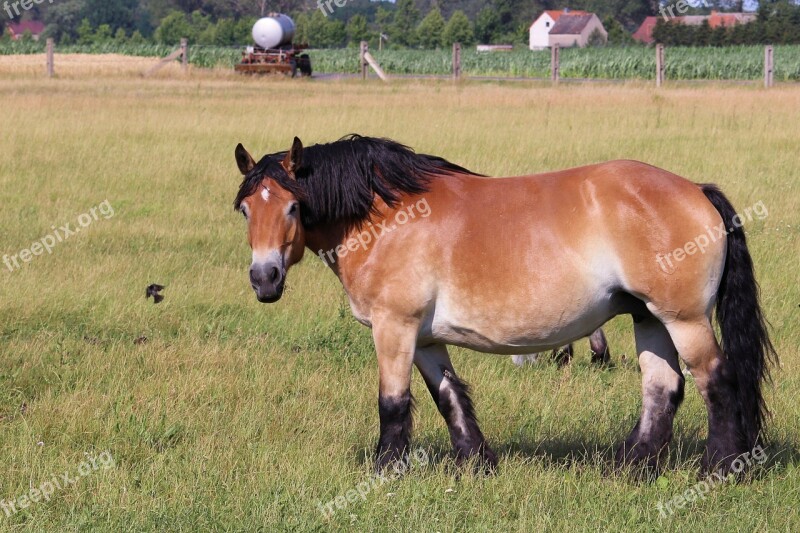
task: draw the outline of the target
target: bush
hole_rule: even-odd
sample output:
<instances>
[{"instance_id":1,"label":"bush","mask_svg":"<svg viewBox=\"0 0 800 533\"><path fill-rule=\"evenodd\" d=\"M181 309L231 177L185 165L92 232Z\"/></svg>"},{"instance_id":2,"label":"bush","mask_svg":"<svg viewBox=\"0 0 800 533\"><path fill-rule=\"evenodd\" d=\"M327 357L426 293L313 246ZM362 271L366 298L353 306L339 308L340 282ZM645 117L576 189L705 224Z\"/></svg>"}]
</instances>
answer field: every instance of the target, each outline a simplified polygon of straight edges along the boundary
<instances>
[{"instance_id":1,"label":"bush","mask_svg":"<svg viewBox=\"0 0 800 533\"><path fill-rule=\"evenodd\" d=\"M587 41L587 45L592 47L605 46L607 41L606 37L599 28L595 28L588 37Z\"/></svg>"},{"instance_id":2,"label":"bush","mask_svg":"<svg viewBox=\"0 0 800 533\"><path fill-rule=\"evenodd\" d=\"M445 46L450 46L457 41L463 45L471 45L474 41L474 35L471 23L463 11L457 10L452 15L450 19L447 23L444 30L443 39Z\"/></svg>"}]
</instances>

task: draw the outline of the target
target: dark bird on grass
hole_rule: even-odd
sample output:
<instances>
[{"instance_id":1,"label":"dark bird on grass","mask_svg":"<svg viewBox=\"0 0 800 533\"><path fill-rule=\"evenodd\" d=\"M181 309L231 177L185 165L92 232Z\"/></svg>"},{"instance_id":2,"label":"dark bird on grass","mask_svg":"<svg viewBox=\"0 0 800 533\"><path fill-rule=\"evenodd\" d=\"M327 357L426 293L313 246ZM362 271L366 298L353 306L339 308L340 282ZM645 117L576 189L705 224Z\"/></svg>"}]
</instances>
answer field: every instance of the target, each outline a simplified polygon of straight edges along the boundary
<instances>
[{"instance_id":1,"label":"dark bird on grass","mask_svg":"<svg viewBox=\"0 0 800 533\"><path fill-rule=\"evenodd\" d=\"M164 295L157 294L166 287L156 284L152 284L147 287L146 292L146 298L150 298L152 296L154 300L154 304L160 303L164 299Z\"/></svg>"}]
</instances>

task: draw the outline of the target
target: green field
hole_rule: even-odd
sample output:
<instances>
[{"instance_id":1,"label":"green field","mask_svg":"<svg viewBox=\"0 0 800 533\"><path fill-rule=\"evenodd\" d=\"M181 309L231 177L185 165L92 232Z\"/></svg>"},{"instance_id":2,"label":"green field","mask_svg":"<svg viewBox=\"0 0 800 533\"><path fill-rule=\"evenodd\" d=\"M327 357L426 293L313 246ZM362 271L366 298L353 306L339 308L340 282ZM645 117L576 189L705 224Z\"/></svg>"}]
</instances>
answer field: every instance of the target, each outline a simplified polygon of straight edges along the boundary
<instances>
[{"instance_id":1,"label":"green field","mask_svg":"<svg viewBox=\"0 0 800 533\"><path fill-rule=\"evenodd\" d=\"M722 48L669 47L666 56L666 78L674 80L755 80L763 78L764 47L758 46L735 46ZM655 49L642 46L600 48L566 49L561 50L561 76L565 78L610 79L653 79L655 75ZM462 71L466 76L495 76L548 78L550 74L550 51L532 51L518 48L512 52L478 53L471 47L462 51ZM373 54L388 74L405 75L449 75L452 71L450 50L372 50ZM110 44L72 45L57 48L59 53L85 53L92 54L115 53L134 56L165 57L176 47L149 44L133 45ZM324 73L354 74L358 72L358 49L310 50L310 54L315 72ZM206 68L217 67L230 68L241 59L241 50L237 48L222 48L207 46L193 46L190 51L190 62L196 66ZM800 46L775 46L775 81L800 81ZM43 53L43 43L27 42L0 45L0 54Z\"/></svg>"},{"instance_id":2,"label":"green field","mask_svg":"<svg viewBox=\"0 0 800 533\"><path fill-rule=\"evenodd\" d=\"M744 87L675 87L661 91L635 84L552 87L534 84L415 82L378 83L244 79L193 73L191 78L142 80L133 76L46 80L39 76L9 75L0 68L4 121L0 133L0 254L16 255L68 223L87 226L12 271L0 263L0 502L16 502L16 512L0 509L1 531L654 531L797 531L800 451L800 344L798 267L800 252L799 169L800 89L788 86L768 91ZM618 317L607 326L615 366L600 370L589 365L587 343L579 343L574 363L561 370L549 362L518 370L509 359L453 349L454 364L471 384L482 429L500 457L499 473L489 478L460 475L453 467L446 428L416 371L412 387L417 397L414 444L431 459L401 478L372 487L371 454L377 435L377 370L370 332L352 320L343 291L332 273L312 255L289 272L289 288L279 304L258 304L246 276L251 257L242 217L231 209L240 179L232 155L237 141L259 154L288 148L295 134L308 144L332 140L351 132L391 137L488 175L509 175L556 169L622 157L640 159L702 182L718 182L738 208L764 203L770 215L746 227L781 365L766 396L773 413L765 465L748 484L723 484L666 517L656 507L694 487L706 429L705 408L690 378L665 469L657 483L639 483L610 469L613 450L635 424L642 399L629 317ZM19 500L65 472L76 481L21 509ZM371 489L326 519L318 506L365 485ZM157 306L144 296L149 283L166 284L165 301Z\"/></svg>"}]
</instances>

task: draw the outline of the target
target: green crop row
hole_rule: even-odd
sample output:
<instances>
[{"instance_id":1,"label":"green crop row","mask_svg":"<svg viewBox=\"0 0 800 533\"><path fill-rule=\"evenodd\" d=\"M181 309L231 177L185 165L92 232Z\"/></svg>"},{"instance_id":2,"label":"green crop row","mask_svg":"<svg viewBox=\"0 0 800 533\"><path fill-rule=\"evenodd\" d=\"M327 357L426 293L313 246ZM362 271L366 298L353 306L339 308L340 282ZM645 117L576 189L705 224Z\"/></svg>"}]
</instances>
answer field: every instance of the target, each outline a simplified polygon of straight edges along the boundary
<instances>
[{"instance_id":1,"label":"green crop row","mask_svg":"<svg viewBox=\"0 0 800 533\"><path fill-rule=\"evenodd\" d=\"M764 47L759 46L736 46L720 48L669 47L666 51L666 78L680 80L709 79L752 80L763 76ZM648 47L570 48L561 50L560 61L561 77L568 78L611 79L652 79L655 75L655 50ZM498 76L548 78L550 71L550 51L533 51L518 49L513 51L488 53L467 49L462 52L462 72L468 76ZM452 71L450 50L385 50L372 52L387 73L399 75L447 75ZM170 46L151 44L118 44L113 42L105 44L61 46L57 52L98 54L109 53L149 57L164 57L176 48ZM309 50L314 71L318 73L358 73L358 49L339 49ZM202 68L233 67L241 58L241 49L206 46L191 46L189 55L191 64ZM781 81L800 81L800 46L776 46L774 56L774 79ZM42 53L45 45L40 42L0 43L0 55Z\"/></svg>"}]
</instances>

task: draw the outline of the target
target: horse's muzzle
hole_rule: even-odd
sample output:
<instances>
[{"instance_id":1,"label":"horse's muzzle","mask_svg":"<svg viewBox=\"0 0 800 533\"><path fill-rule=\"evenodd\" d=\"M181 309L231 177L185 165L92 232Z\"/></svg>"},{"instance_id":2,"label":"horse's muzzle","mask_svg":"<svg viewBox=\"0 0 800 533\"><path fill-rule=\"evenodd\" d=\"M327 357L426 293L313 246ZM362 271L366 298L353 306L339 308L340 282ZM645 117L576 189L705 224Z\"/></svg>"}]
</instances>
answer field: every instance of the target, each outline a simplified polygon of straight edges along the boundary
<instances>
[{"instance_id":1,"label":"horse's muzzle","mask_svg":"<svg viewBox=\"0 0 800 533\"><path fill-rule=\"evenodd\" d=\"M266 263L264 264L252 265L250 269L250 276L251 284L256 294L258 301L264 303L273 303L278 301L281 297L284 289L285 277L285 273L282 269L281 265L277 264Z\"/></svg>"}]
</instances>

